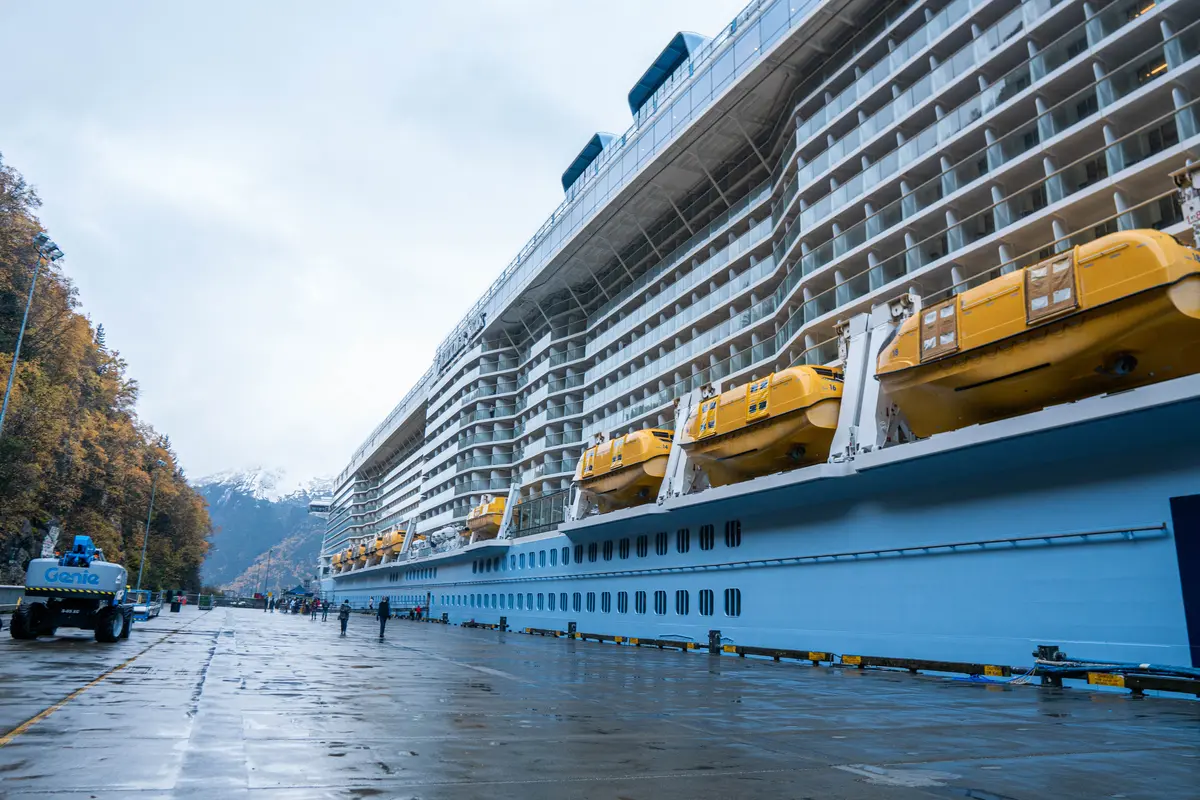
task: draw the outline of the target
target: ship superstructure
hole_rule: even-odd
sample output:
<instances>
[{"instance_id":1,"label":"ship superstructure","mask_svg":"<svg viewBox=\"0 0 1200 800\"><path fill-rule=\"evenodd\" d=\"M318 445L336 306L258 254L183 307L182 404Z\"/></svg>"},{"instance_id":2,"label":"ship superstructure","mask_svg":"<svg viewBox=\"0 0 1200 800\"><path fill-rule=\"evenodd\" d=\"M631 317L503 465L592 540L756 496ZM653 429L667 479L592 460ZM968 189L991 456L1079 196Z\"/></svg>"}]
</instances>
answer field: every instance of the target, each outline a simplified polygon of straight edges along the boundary
<instances>
[{"instance_id":1,"label":"ship superstructure","mask_svg":"<svg viewBox=\"0 0 1200 800\"><path fill-rule=\"evenodd\" d=\"M839 576L810 578L822 591L870 580L896 604L930 614L925 627L851 600L813 625L839 641L876 642L903 630L926 656L938 646L983 658L989 642L1023 640L1014 620L1037 610L1023 606L952 644L963 619L929 612L939 565L893 554L943 549L987 555L961 572L962 585L1031 588L1079 559L1099 571L1130 565L1130 585L1159 584L1162 630L1127 648L1160 647L1185 661L1188 648L1179 576L1162 584L1176 565L1169 502L1198 477L1181 454L1191 432L1160 433L1197 401L1194 375L1158 375L1124 397L1086 368L1100 398L1046 391L1045 408L1018 409L1002 390L960 420L945 395L996 377L935 364L940 340L976 330L963 315L1019 291L1023 303L1037 303L1045 264L1049 313L1065 312L1057 263L1071 258L1074 282L1090 242L1143 229L1191 243L1193 234L1168 175L1200 157L1200 1L1109 3L991 0L891 3L778 0L750 3L718 36L676 35L629 93L634 125L622 135L593 135L562 176L565 200L438 349L434 364L356 452L336 482L322 556L326 589L357 603L385 593L457 619L557 620L624 615L699 636L723 608L726 629L766 642L799 637L788 598L804 564L855 563ZM1098 436L1116 431L1131 457L1158 443L1158 465L1115 476ZM917 370L877 362L883 345L912 338ZM885 402L888 392L944 404L907 421ZM920 312L954 307L957 317L926 329ZM1138 556L1081 545L1114 539L1139 547ZM1088 617L1070 618L1061 635L1087 641ZM760 570L757 575L709 586L712 571ZM1137 365L1118 355L1098 366L1118 377ZM766 420L788 440L757 441ZM1059 462L1071 479L1029 468ZM1024 555L1032 541L1049 542L1044 558ZM1022 326L1040 320L1031 304L1020 308ZM979 493L994 478L999 506ZM1105 505L1115 492L1128 494L1120 511Z\"/></svg>"}]
</instances>

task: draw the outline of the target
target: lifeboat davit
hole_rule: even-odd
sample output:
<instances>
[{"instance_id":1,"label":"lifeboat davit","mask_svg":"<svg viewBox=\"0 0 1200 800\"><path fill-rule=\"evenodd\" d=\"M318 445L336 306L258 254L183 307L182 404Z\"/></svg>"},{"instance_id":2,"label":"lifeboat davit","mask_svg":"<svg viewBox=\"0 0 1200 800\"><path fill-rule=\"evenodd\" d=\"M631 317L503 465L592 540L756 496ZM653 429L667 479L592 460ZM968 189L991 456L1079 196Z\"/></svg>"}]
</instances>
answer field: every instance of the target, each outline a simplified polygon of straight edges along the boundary
<instances>
[{"instance_id":1,"label":"lifeboat davit","mask_svg":"<svg viewBox=\"0 0 1200 800\"><path fill-rule=\"evenodd\" d=\"M644 429L592 446L583 452L573 479L588 502L595 504L601 513L643 504L656 499L666 470L673 434L670 430Z\"/></svg>"},{"instance_id":2,"label":"lifeboat davit","mask_svg":"<svg viewBox=\"0 0 1200 800\"><path fill-rule=\"evenodd\" d=\"M1131 230L1104 236L1021 270L1014 271L927 308L903 322L894 338L879 355L876 375L917 436L925 436L1038 410L1045 407L1200 372L1200 253L1155 230Z\"/></svg>"},{"instance_id":3,"label":"lifeboat davit","mask_svg":"<svg viewBox=\"0 0 1200 800\"><path fill-rule=\"evenodd\" d=\"M355 568L362 568L366 566L368 554L368 546L366 543L362 543L355 548Z\"/></svg>"},{"instance_id":4,"label":"lifeboat davit","mask_svg":"<svg viewBox=\"0 0 1200 800\"><path fill-rule=\"evenodd\" d=\"M497 498L485 497L481 504L472 508L468 515L466 522L469 533L477 539L493 538L499 531L506 504L506 498Z\"/></svg>"},{"instance_id":5,"label":"lifeboat davit","mask_svg":"<svg viewBox=\"0 0 1200 800\"><path fill-rule=\"evenodd\" d=\"M827 461L837 424L843 388L843 372L838 368L799 366L783 370L701 401L691 416L680 443L706 475L714 487L776 472Z\"/></svg>"}]
</instances>

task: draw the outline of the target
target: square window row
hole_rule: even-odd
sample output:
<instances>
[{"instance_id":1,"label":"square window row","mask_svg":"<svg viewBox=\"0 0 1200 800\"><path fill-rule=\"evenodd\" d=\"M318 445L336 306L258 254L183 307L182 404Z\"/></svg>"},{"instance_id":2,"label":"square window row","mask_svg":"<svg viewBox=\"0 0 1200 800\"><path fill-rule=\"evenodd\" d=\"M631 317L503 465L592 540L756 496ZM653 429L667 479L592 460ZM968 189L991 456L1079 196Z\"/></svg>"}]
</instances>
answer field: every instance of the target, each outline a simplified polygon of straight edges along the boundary
<instances>
[{"instance_id":1,"label":"square window row","mask_svg":"<svg viewBox=\"0 0 1200 800\"><path fill-rule=\"evenodd\" d=\"M460 607L509 610L566 611L595 613L597 609L597 592L573 592L568 605L568 593L531 593L479 593L464 595L441 595L441 604ZM741 614L741 593L739 588L728 588L723 591L724 615L738 618ZM713 616L715 612L715 597L713 589L705 589L698 592L698 609L701 616ZM677 616L687 616L690 612L690 594L688 590L676 590L674 601L674 611ZM665 590L654 591L654 613L659 616L666 615L668 610L668 596ZM636 591L634 595L634 614L647 614L647 591ZM618 614L629 614L629 592L616 592L616 610ZM599 613L612 613L612 592L600 592L599 597ZM413 595L417 602L422 598Z\"/></svg>"},{"instance_id":2,"label":"square window row","mask_svg":"<svg viewBox=\"0 0 1200 800\"><path fill-rule=\"evenodd\" d=\"M472 562L472 572L476 574L483 573L551 567L570 564L572 557L571 547L565 546L528 554L524 553L479 560ZM633 551L639 559L649 556L650 535L644 534L636 537L632 546L628 537L615 541L607 540L602 543L578 544L574 546L574 562L579 563L590 562L613 560L615 554L620 559L628 559ZM741 520L729 520L724 523L724 542L726 547L731 548L740 546L742 538ZM710 524L700 526L699 545L701 550L712 550L715 546L715 527ZM688 553L691 545L691 528L682 528L676 531L675 548L678 553ZM666 555L669 550L669 534L662 530L654 535L656 555Z\"/></svg>"}]
</instances>

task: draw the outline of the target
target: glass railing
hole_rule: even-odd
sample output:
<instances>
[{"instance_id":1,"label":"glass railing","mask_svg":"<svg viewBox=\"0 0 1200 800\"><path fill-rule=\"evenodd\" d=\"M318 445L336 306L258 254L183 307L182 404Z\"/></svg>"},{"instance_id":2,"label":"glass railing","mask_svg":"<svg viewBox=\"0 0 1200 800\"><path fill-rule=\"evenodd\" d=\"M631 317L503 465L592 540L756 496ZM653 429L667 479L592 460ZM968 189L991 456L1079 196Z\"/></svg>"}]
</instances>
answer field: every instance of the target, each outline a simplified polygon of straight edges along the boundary
<instances>
[{"instance_id":1,"label":"glass railing","mask_svg":"<svg viewBox=\"0 0 1200 800\"><path fill-rule=\"evenodd\" d=\"M1083 24L1072 33L1057 39L1041 51L910 139L808 206L800 214L799 223L803 230L811 229L834 211L859 198L866 187L874 187L926 153L936 151L940 144L1007 100L1018 91L1030 85L1032 71L1035 67L1043 73L1056 69L1076 54L1076 38L1083 35ZM859 144L927 99L956 76L965 72L1055 5L1049 0L1029 0L992 25L978 37L922 78L844 137L797 171L797 185L810 185L840 159L853 152Z\"/></svg>"},{"instance_id":2,"label":"glass railing","mask_svg":"<svg viewBox=\"0 0 1200 800\"><path fill-rule=\"evenodd\" d=\"M949 170L938 175L844 232L816 246L801 257L801 275L807 275L939 201L948 193L966 186L1038 146L1045 139L1063 132L1098 111L1101 106L1095 100L1101 85L1109 83L1109 103L1114 102L1144 84L1134 66L1169 48L1185 61L1195 49L1189 34L1196 29L1191 27L1177 35L1167 44L1157 46L1131 60L1127 65L1059 102L1045 113L1010 131L991 145L964 158ZM781 297L790 292L797 281L789 274L777 294ZM871 182L882 179L883 175L874 175ZM1113 164L1109 171L1115 172L1120 167Z\"/></svg>"},{"instance_id":3,"label":"glass railing","mask_svg":"<svg viewBox=\"0 0 1200 800\"><path fill-rule=\"evenodd\" d=\"M744 252L771 236L771 220L767 219L757 225L723 252L726 260L713 259L689 273L672 287L661 294L671 294L675 300L702 287L713 279L719 269L727 264L730 251ZM700 295L700 299L635 339L644 342L643 348L707 313L722 299L726 299L736 292L724 291L722 287L716 291ZM775 271L774 257L768 256L725 285L740 284L747 286L760 280ZM631 344L624 346L617 352L589 368L587 372L589 382L610 371L615 367L629 361ZM662 304L644 303L634 325L667 313Z\"/></svg>"},{"instance_id":4,"label":"glass railing","mask_svg":"<svg viewBox=\"0 0 1200 800\"><path fill-rule=\"evenodd\" d=\"M597 324L610 312L662 278L690 256L695 249L709 242L725 230L728 225L737 221L748 211L770 197L773 186L769 180L760 184L748 194L673 251L619 292L590 316L590 324ZM611 328L599 333L587 346L587 352L591 354L602 348L628 330L636 321L625 322L643 309L646 304L641 304L629 315L623 318Z\"/></svg>"}]
</instances>

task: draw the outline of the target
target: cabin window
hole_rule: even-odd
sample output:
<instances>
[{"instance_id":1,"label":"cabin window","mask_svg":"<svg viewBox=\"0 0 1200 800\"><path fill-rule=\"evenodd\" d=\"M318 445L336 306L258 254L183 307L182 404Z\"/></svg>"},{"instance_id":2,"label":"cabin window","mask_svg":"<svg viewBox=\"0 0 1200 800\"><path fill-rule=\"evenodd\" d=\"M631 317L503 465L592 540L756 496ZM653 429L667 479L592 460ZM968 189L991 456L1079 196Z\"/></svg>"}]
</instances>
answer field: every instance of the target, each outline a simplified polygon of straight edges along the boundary
<instances>
[{"instance_id":1,"label":"cabin window","mask_svg":"<svg viewBox=\"0 0 1200 800\"><path fill-rule=\"evenodd\" d=\"M704 616L712 616L714 612L714 594L712 590L706 589L700 591L698 597L699 613Z\"/></svg>"},{"instance_id":2,"label":"cabin window","mask_svg":"<svg viewBox=\"0 0 1200 800\"><path fill-rule=\"evenodd\" d=\"M548 610L552 612L556 611L556 597L555 593L549 593L547 598L548 602Z\"/></svg>"},{"instance_id":3,"label":"cabin window","mask_svg":"<svg viewBox=\"0 0 1200 800\"><path fill-rule=\"evenodd\" d=\"M509 609L517 607L514 604L514 596L511 592L508 595L508 605Z\"/></svg>"},{"instance_id":4,"label":"cabin window","mask_svg":"<svg viewBox=\"0 0 1200 800\"><path fill-rule=\"evenodd\" d=\"M686 528L677 529L676 544L677 552L682 554L688 552L690 548L690 529Z\"/></svg>"},{"instance_id":5,"label":"cabin window","mask_svg":"<svg viewBox=\"0 0 1200 800\"><path fill-rule=\"evenodd\" d=\"M498 594L492 594L491 596L490 607L494 608L497 607L497 602Z\"/></svg>"},{"instance_id":6,"label":"cabin window","mask_svg":"<svg viewBox=\"0 0 1200 800\"><path fill-rule=\"evenodd\" d=\"M920 335L921 343L920 360L924 361L937 358L956 351L958 347L957 330L957 296L940 304L921 311L920 324Z\"/></svg>"},{"instance_id":7,"label":"cabin window","mask_svg":"<svg viewBox=\"0 0 1200 800\"><path fill-rule=\"evenodd\" d=\"M640 614L645 614L647 610L647 603L646 592L642 591L635 592L635 613Z\"/></svg>"},{"instance_id":8,"label":"cabin window","mask_svg":"<svg viewBox=\"0 0 1200 800\"><path fill-rule=\"evenodd\" d=\"M549 551L549 560L550 566L557 566L558 556L558 549L553 549Z\"/></svg>"},{"instance_id":9,"label":"cabin window","mask_svg":"<svg viewBox=\"0 0 1200 800\"><path fill-rule=\"evenodd\" d=\"M658 532L656 535L656 551L658 555L666 555L668 550L668 534L665 532Z\"/></svg>"},{"instance_id":10,"label":"cabin window","mask_svg":"<svg viewBox=\"0 0 1200 800\"><path fill-rule=\"evenodd\" d=\"M576 563L582 563L584 559L583 557L584 549L582 544L580 544L575 546L574 559Z\"/></svg>"},{"instance_id":11,"label":"cabin window","mask_svg":"<svg viewBox=\"0 0 1200 800\"><path fill-rule=\"evenodd\" d=\"M566 612L568 609L568 594L564 592L560 594L560 607L563 612Z\"/></svg>"},{"instance_id":12,"label":"cabin window","mask_svg":"<svg viewBox=\"0 0 1200 800\"><path fill-rule=\"evenodd\" d=\"M710 524L706 524L701 526L699 530L699 545L702 550L712 550L715 544L715 530L714 526Z\"/></svg>"},{"instance_id":13,"label":"cabin window","mask_svg":"<svg viewBox=\"0 0 1200 800\"><path fill-rule=\"evenodd\" d=\"M598 544L593 542L588 545L588 558L589 562L593 562L597 561L598 555Z\"/></svg>"},{"instance_id":14,"label":"cabin window","mask_svg":"<svg viewBox=\"0 0 1200 800\"><path fill-rule=\"evenodd\" d=\"M520 569L525 569L525 563L526 557L524 553L519 555L519 565Z\"/></svg>"},{"instance_id":15,"label":"cabin window","mask_svg":"<svg viewBox=\"0 0 1200 800\"><path fill-rule=\"evenodd\" d=\"M610 539L603 543L603 558L606 562L612 560L613 556L613 543Z\"/></svg>"},{"instance_id":16,"label":"cabin window","mask_svg":"<svg viewBox=\"0 0 1200 800\"><path fill-rule=\"evenodd\" d=\"M648 553L648 535L638 535L636 542L637 557L642 558L647 557Z\"/></svg>"},{"instance_id":17,"label":"cabin window","mask_svg":"<svg viewBox=\"0 0 1200 800\"><path fill-rule=\"evenodd\" d=\"M596 606L596 597L594 592L588 592L586 595L586 609L588 613L594 613Z\"/></svg>"},{"instance_id":18,"label":"cabin window","mask_svg":"<svg viewBox=\"0 0 1200 800\"><path fill-rule=\"evenodd\" d=\"M546 566L547 554L545 550L539 552L538 565L543 568Z\"/></svg>"},{"instance_id":19,"label":"cabin window","mask_svg":"<svg viewBox=\"0 0 1200 800\"><path fill-rule=\"evenodd\" d=\"M570 547L564 546L562 549L562 562L564 566L569 565L570 563Z\"/></svg>"},{"instance_id":20,"label":"cabin window","mask_svg":"<svg viewBox=\"0 0 1200 800\"><path fill-rule=\"evenodd\" d=\"M517 558L515 554L510 557L510 566L514 571L517 567Z\"/></svg>"},{"instance_id":21,"label":"cabin window","mask_svg":"<svg viewBox=\"0 0 1200 800\"><path fill-rule=\"evenodd\" d=\"M601 609L602 613L611 613L611 592L601 592Z\"/></svg>"},{"instance_id":22,"label":"cabin window","mask_svg":"<svg viewBox=\"0 0 1200 800\"><path fill-rule=\"evenodd\" d=\"M617 593L617 612L620 614L628 614L628 593L623 591Z\"/></svg>"},{"instance_id":23,"label":"cabin window","mask_svg":"<svg viewBox=\"0 0 1200 800\"><path fill-rule=\"evenodd\" d=\"M537 610L540 611L544 610L544 593L537 593Z\"/></svg>"},{"instance_id":24,"label":"cabin window","mask_svg":"<svg viewBox=\"0 0 1200 800\"><path fill-rule=\"evenodd\" d=\"M500 599L499 605L501 609L506 609L507 607L506 599L505 595L501 594L499 599Z\"/></svg>"},{"instance_id":25,"label":"cabin window","mask_svg":"<svg viewBox=\"0 0 1200 800\"><path fill-rule=\"evenodd\" d=\"M689 594L687 590L677 590L675 594L675 605L676 615L685 616L689 613Z\"/></svg>"},{"instance_id":26,"label":"cabin window","mask_svg":"<svg viewBox=\"0 0 1200 800\"><path fill-rule=\"evenodd\" d=\"M654 607L656 615L665 615L667 608L667 599L666 592L662 590L657 590L654 595Z\"/></svg>"},{"instance_id":27,"label":"cabin window","mask_svg":"<svg viewBox=\"0 0 1200 800\"><path fill-rule=\"evenodd\" d=\"M1032 324L1061 313L1075 309L1078 305L1075 284L1072 252L1068 251L1053 258L1028 267L1025 271L1025 284L1027 323Z\"/></svg>"},{"instance_id":28,"label":"cabin window","mask_svg":"<svg viewBox=\"0 0 1200 800\"><path fill-rule=\"evenodd\" d=\"M734 588L729 588L724 591L724 597L725 615L731 617L738 617L741 613L741 594L740 589Z\"/></svg>"},{"instance_id":29,"label":"cabin window","mask_svg":"<svg viewBox=\"0 0 1200 800\"><path fill-rule=\"evenodd\" d=\"M517 603L517 608L523 610L524 606L524 595L519 593L516 595Z\"/></svg>"},{"instance_id":30,"label":"cabin window","mask_svg":"<svg viewBox=\"0 0 1200 800\"><path fill-rule=\"evenodd\" d=\"M474 574L478 572L479 561L473 561L472 564L472 573Z\"/></svg>"},{"instance_id":31,"label":"cabin window","mask_svg":"<svg viewBox=\"0 0 1200 800\"><path fill-rule=\"evenodd\" d=\"M490 559L485 562L485 571L490 573L492 570L492 562Z\"/></svg>"},{"instance_id":32,"label":"cabin window","mask_svg":"<svg viewBox=\"0 0 1200 800\"><path fill-rule=\"evenodd\" d=\"M630 542L628 538L623 538L619 540L618 551L620 559L625 559L629 558L630 550Z\"/></svg>"},{"instance_id":33,"label":"cabin window","mask_svg":"<svg viewBox=\"0 0 1200 800\"><path fill-rule=\"evenodd\" d=\"M534 606L534 594L531 592L526 595L527 606L531 611Z\"/></svg>"},{"instance_id":34,"label":"cabin window","mask_svg":"<svg viewBox=\"0 0 1200 800\"><path fill-rule=\"evenodd\" d=\"M507 559L503 557L499 557L498 562L499 560L500 570L503 571L507 571Z\"/></svg>"}]
</instances>

